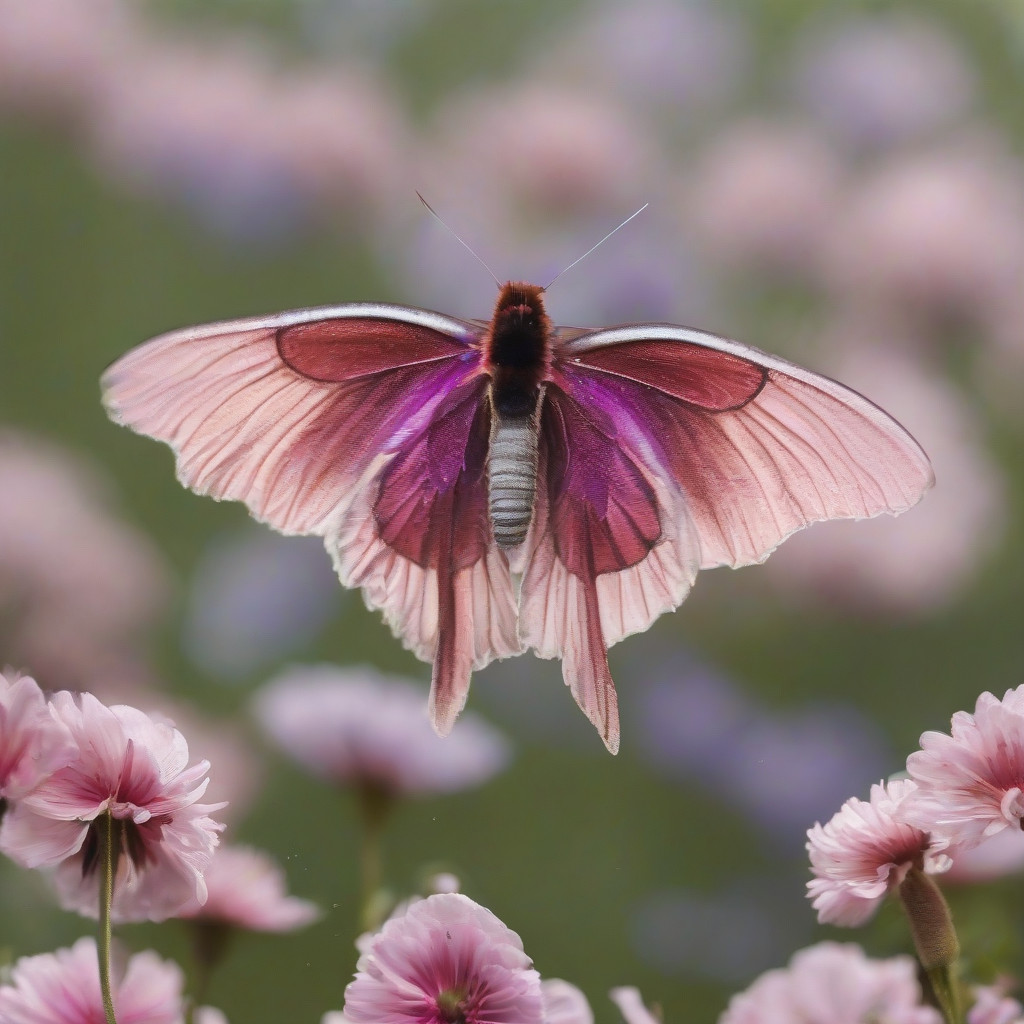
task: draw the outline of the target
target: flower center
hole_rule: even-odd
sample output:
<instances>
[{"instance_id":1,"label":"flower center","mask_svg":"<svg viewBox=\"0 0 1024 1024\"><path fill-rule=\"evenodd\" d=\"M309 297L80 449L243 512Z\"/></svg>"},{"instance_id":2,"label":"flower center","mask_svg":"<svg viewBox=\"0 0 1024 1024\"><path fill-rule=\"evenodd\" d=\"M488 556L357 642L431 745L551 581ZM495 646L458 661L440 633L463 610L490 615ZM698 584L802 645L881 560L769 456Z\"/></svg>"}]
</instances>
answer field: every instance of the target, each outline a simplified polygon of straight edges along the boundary
<instances>
[{"instance_id":1,"label":"flower center","mask_svg":"<svg viewBox=\"0 0 1024 1024\"><path fill-rule=\"evenodd\" d=\"M455 988L443 990L437 997L437 1007L443 1021L447 1024L467 1024L463 1006L467 993L465 989Z\"/></svg>"},{"instance_id":2,"label":"flower center","mask_svg":"<svg viewBox=\"0 0 1024 1024\"><path fill-rule=\"evenodd\" d=\"M159 842L163 826L171 821L170 815L157 815L140 825L130 819L115 817L113 839L115 863L122 856L127 856L138 870L142 870L153 857L153 851ZM89 827L82 849L82 877L90 876L97 868L100 846L99 828L103 826L104 815L100 815Z\"/></svg>"}]
</instances>

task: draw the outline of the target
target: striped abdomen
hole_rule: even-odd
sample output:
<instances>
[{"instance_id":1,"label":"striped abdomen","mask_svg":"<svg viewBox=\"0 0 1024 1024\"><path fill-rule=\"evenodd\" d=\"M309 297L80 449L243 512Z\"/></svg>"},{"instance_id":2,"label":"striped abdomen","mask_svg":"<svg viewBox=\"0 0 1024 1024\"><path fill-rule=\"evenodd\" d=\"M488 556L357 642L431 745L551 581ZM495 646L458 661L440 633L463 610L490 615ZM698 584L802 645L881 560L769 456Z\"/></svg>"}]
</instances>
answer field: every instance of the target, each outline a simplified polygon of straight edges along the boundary
<instances>
[{"instance_id":1,"label":"striped abdomen","mask_svg":"<svg viewBox=\"0 0 1024 1024\"><path fill-rule=\"evenodd\" d=\"M501 548L514 548L525 540L532 520L537 478L538 423L536 414L509 416L495 411L492 421L488 462L489 484L489 511L494 539Z\"/></svg>"}]
</instances>

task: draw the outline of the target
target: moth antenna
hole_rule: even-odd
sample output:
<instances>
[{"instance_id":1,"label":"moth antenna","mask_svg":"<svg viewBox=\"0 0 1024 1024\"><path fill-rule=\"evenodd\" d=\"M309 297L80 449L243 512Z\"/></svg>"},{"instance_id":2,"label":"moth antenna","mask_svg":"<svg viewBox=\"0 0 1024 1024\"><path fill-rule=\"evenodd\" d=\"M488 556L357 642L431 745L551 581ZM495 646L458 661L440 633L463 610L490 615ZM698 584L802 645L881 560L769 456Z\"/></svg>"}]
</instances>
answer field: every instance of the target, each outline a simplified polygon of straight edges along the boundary
<instances>
[{"instance_id":1,"label":"moth antenna","mask_svg":"<svg viewBox=\"0 0 1024 1024\"><path fill-rule=\"evenodd\" d=\"M566 272L574 267L594 251L615 233L635 218L650 205L646 203L624 220L617 226L609 232L599 241L574 261L557 274L542 290L547 291L556 280Z\"/></svg>"},{"instance_id":2,"label":"moth antenna","mask_svg":"<svg viewBox=\"0 0 1024 1024\"><path fill-rule=\"evenodd\" d=\"M435 219L461 244L462 244L487 271L494 281L500 291L502 283L482 258L473 250L471 246L458 235L437 213L430 205L418 190L416 193L421 202Z\"/></svg>"}]
</instances>

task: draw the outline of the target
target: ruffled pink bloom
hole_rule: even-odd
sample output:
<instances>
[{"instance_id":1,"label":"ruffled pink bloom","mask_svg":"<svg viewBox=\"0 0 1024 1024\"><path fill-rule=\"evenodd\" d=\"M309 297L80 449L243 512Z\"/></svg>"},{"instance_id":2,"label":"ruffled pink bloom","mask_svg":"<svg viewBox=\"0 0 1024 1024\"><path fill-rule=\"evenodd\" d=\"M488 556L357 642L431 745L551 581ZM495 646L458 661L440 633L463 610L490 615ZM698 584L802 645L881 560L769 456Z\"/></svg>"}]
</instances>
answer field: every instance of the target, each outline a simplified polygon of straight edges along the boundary
<instances>
[{"instance_id":1,"label":"ruffled pink bloom","mask_svg":"<svg viewBox=\"0 0 1024 1024\"><path fill-rule=\"evenodd\" d=\"M594 1018L589 1003L581 990L575 985L560 979L548 979L541 982L541 993L543 1005L544 1024L593 1024Z\"/></svg>"},{"instance_id":2,"label":"ruffled pink bloom","mask_svg":"<svg viewBox=\"0 0 1024 1024\"><path fill-rule=\"evenodd\" d=\"M318 777L344 786L367 786L391 795L448 792L478 786L504 767L509 757L508 745L498 732L473 714L462 714L454 733L443 739L435 734L427 718L422 692L407 683L364 668L344 669L325 665L292 667L270 683L256 699L255 711L265 731L290 757Z\"/></svg>"},{"instance_id":3,"label":"ruffled pink bloom","mask_svg":"<svg viewBox=\"0 0 1024 1024\"><path fill-rule=\"evenodd\" d=\"M78 749L75 761L51 775L7 814L0 837L5 854L26 867L56 867L54 878L63 906L95 917L98 906L99 818L108 812L113 818L119 853L112 912L116 920L164 919L188 902L207 898L203 874L217 845L220 826L207 815L217 807L198 803L206 788L207 761L188 767L188 746L183 736L173 727L126 706L105 707L92 695L60 692L52 700L56 715L69 729Z\"/></svg>"},{"instance_id":4,"label":"ruffled pink bloom","mask_svg":"<svg viewBox=\"0 0 1024 1024\"><path fill-rule=\"evenodd\" d=\"M1010 826L1024 828L1024 686L1007 691L1002 701L986 691L978 698L974 714L959 711L953 716L951 735L928 731L921 736L921 750L909 755L906 768L918 787L901 805L900 818L929 832L946 845L962 844L972 846Z\"/></svg>"},{"instance_id":5,"label":"ruffled pink bloom","mask_svg":"<svg viewBox=\"0 0 1024 1024\"><path fill-rule=\"evenodd\" d=\"M869 803L851 797L825 826L818 823L808 831L807 846L814 878L807 883L808 894L821 922L845 926L860 926L873 915L889 891L898 886L912 866L918 866L929 872L946 871L951 864L949 856L932 851L929 834L894 817L897 806L917 786L907 779L872 785Z\"/></svg>"},{"instance_id":6,"label":"ruffled pink bloom","mask_svg":"<svg viewBox=\"0 0 1024 1024\"><path fill-rule=\"evenodd\" d=\"M216 851L204 875L208 895L204 904L195 903L180 911L177 916L207 922L212 922L254 931L285 932L301 928L315 920L321 912L311 901L287 895L286 878L279 866L266 854L248 847L221 845Z\"/></svg>"},{"instance_id":7,"label":"ruffled pink bloom","mask_svg":"<svg viewBox=\"0 0 1024 1024\"><path fill-rule=\"evenodd\" d=\"M96 944L93 938L81 938L70 948L61 949L54 953L22 958L15 963L8 982L0 986L0 1020L5 1024L96 1024L105 1020L100 984ZM115 958L112 973L112 996L118 1024L184 1024L182 971L174 964L160 959L152 952L143 952L121 961Z\"/></svg>"},{"instance_id":8,"label":"ruffled pink bloom","mask_svg":"<svg viewBox=\"0 0 1024 1024\"><path fill-rule=\"evenodd\" d=\"M1024 1009L1018 1001L1006 995L1006 989L999 984L990 986L979 986L974 989L975 1002L967 1014L967 1024L1021 1024L1024 1020Z\"/></svg>"},{"instance_id":9,"label":"ruffled pink bloom","mask_svg":"<svg viewBox=\"0 0 1024 1024\"><path fill-rule=\"evenodd\" d=\"M661 1024L660 1020L653 1015L643 1002L640 992L637 988L629 986L613 988L608 995L618 1008L626 1024Z\"/></svg>"},{"instance_id":10,"label":"ruffled pink bloom","mask_svg":"<svg viewBox=\"0 0 1024 1024\"><path fill-rule=\"evenodd\" d=\"M412 903L402 915L393 917L362 948L355 979L346 987L344 1014L352 1024L447 1024L455 1019L466 1024L544 1024L544 1009L540 978L523 950L520 938L487 910L461 894L440 894Z\"/></svg>"},{"instance_id":11,"label":"ruffled pink bloom","mask_svg":"<svg viewBox=\"0 0 1024 1024\"><path fill-rule=\"evenodd\" d=\"M38 685L28 676L6 677L0 672L0 818L5 805L27 794L45 777L71 760L75 753L75 745L67 728L55 717Z\"/></svg>"},{"instance_id":12,"label":"ruffled pink bloom","mask_svg":"<svg viewBox=\"0 0 1024 1024\"><path fill-rule=\"evenodd\" d=\"M942 1018L937 1010L921 1005L921 992L916 977L916 963L909 955L873 961L856 945L824 942L796 952L787 968L771 970L758 977L747 990L731 999L718 1024L818 1024L941 1024Z\"/></svg>"}]
</instances>

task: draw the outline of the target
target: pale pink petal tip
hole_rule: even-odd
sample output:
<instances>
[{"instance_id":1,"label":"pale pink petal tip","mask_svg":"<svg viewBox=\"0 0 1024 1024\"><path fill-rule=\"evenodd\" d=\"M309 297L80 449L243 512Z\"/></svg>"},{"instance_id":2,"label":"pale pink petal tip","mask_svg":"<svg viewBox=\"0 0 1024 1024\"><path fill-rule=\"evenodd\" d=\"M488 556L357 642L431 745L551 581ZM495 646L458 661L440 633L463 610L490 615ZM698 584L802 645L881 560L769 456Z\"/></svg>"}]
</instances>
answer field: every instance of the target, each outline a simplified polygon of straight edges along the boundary
<instances>
[{"instance_id":1,"label":"pale pink petal tip","mask_svg":"<svg viewBox=\"0 0 1024 1024\"><path fill-rule=\"evenodd\" d=\"M594 1018L590 1005L582 991L575 985L560 979L547 979L541 982L541 991L544 1009L544 1024L593 1024Z\"/></svg>"},{"instance_id":2,"label":"pale pink petal tip","mask_svg":"<svg viewBox=\"0 0 1024 1024\"><path fill-rule=\"evenodd\" d=\"M654 1015L643 1002L639 989L631 986L623 986L610 989L609 996L618 1008L626 1024L662 1024L660 1017Z\"/></svg>"},{"instance_id":3,"label":"pale pink petal tip","mask_svg":"<svg viewBox=\"0 0 1024 1024\"><path fill-rule=\"evenodd\" d=\"M173 727L126 706L106 707L90 694L60 692L51 699L52 713L68 730L77 750L75 760L53 773L6 813L0 835L0 849L22 866L54 868L53 880L63 907L94 917L98 909L98 878L91 852L96 849L95 821L106 812L112 815L121 834L122 850L115 885L113 912L115 920L160 920L173 914L188 902L207 898L203 875L216 847L221 826L208 816L216 807L199 802L206 788L209 764L203 760L190 766L186 739Z\"/></svg>"},{"instance_id":4,"label":"pale pink petal tip","mask_svg":"<svg viewBox=\"0 0 1024 1024\"><path fill-rule=\"evenodd\" d=\"M881 960L869 959L858 945L823 942L796 952L787 967L768 971L760 976L743 992L732 997L718 1024L775 1024L794 1021L884 1021L888 1024L943 1024L939 1011L921 1004L922 994L917 980L915 960L907 955Z\"/></svg>"},{"instance_id":5,"label":"pale pink petal tip","mask_svg":"<svg viewBox=\"0 0 1024 1024\"><path fill-rule=\"evenodd\" d=\"M181 911L177 916L255 931L286 932L304 927L320 917L320 909L310 901L288 895L286 879L282 870L268 855L247 846L218 846L204 874L208 896L204 904L195 903Z\"/></svg>"},{"instance_id":6,"label":"pale pink petal tip","mask_svg":"<svg viewBox=\"0 0 1024 1024\"><path fill-rule=\"evenodd\" d=\"M950 735L929 731L921 736L921 749L908 757L907 770L918 787L901 805L899 817L918 828L931 831L935 840L948 847L973 847L1008 827L1019 829L1024 823L1024 686L1006 692L1002 700L987 692L980 695L973 714L958 711L953 717Z\"/></svg>"},{"instance_id":7,"label":"pale pink petal tip","mask_svg":"<svg viewBox=\"0 0 1024 1024\"><path fill-rule=\"evenodd\" d=\"M851 797L826 825L817 824L809 830L807 848L814 878L807 883L808 894L821 922L851 927L863 924L873 915L887 894L902 881L910 867L922 863L926 872L935 873L947 870L951 863L949 856L933 850L929 834L898 819L898 807L917 787L909 780L894 780L872 786L869 803Z\"/></svg>"},{"instance_id":8,"label":"pale pink petal tip","mask_svg":"<svg viewBox=\"0 0 1024 1024\"><path fill-rule=\"evenodd\" d=\"M96 943L93 938L81 938L70 948L60 949L54 953L22 958L15 963L5 984L0 985L0 1019L6 1024L67 1024L105 1020L99 978ZM151 1024L184 1024L184 1012L182 1000L183 974L175 964L159 959L153 952L142 952L127 959L115 958L112 983L115 1012L118 1021Z\"/></svg>"},{"instance_id":9,"label":"pale pink petal tip","mask_svg":"<svg viewBox=\"0 0 1024 1024\"><path fill-rule=\"evenodd\" d=\"M494 728L470 712L462 716L451 735L441 740L430 726L423 693L409 682L365 668L344 668L323 665L291 667L270 682L256 698L255 712L268 736L287 754L314 775L343 786L371 784L393 794L425 794L456 791L482 784L505 767L510 757L509 743Z\"/></svg>"},{"instance_id":10,"label":"pale pink petal tip","mask_svg":"<svg viewBox=\"0 0 1024 1024\"><path fill-rule=\"evenodd\" d=\"M410 904L404 912L395 916L362 945L355 978L345 989L344 1017L353 1024L441 1024L456 1019L469 1024L545 1024L541 980L522 948L521 939L489 911L461 894L438 894Z\"/></svg>"}]
</instances>

